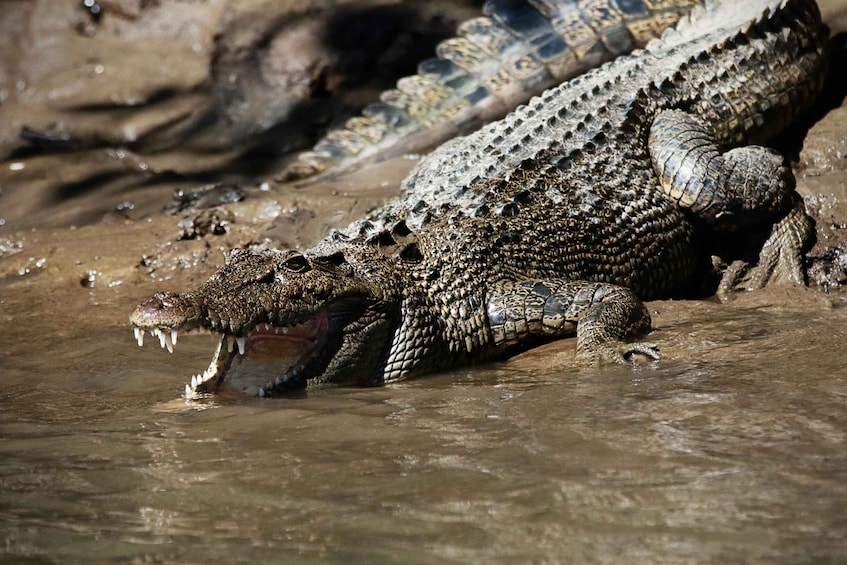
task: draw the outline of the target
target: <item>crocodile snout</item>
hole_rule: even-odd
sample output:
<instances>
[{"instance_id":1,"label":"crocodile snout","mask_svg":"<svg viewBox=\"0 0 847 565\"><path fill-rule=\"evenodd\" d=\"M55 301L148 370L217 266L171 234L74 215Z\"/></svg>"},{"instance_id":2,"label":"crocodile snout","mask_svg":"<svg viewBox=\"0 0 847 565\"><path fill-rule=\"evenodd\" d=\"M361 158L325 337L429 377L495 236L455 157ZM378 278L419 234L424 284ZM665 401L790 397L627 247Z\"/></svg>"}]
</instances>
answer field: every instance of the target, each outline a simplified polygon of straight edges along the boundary
<instances>
[{"instance_id":1,"label":"crocodile snout","mask_svg":"<svg viewBox=\"0 0 847 565\"><path fill-rule=\"evenodd\" d=\"M130 315L130 321L134 326L144 329L162 328L185 329L185 325L190 325L198 320L201 314L200 306L191 293L181 294L169 292L162 292L156 294L146 301L138 305Z\"/></svg>"}]
</instances>

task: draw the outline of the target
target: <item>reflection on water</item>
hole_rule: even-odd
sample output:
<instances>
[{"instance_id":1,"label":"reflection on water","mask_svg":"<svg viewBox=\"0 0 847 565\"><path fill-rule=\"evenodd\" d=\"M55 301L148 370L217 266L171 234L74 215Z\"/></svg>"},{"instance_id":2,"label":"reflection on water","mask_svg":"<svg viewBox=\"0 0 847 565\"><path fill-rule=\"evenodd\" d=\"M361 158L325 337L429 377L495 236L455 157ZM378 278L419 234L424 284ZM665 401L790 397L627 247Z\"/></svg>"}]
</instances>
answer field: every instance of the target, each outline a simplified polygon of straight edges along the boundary
<instances>
[{"instance_id":1,"label":"reflection on water","mask_svg":"<svg viewBox=\"0 0 847 565\"><path fill-rule=\"evenodd\" d=\"M659 302L655 337L667 357L656 367L594 371L567 367L573 343L552 344L509 361L379 389L321 388L302 397L190 406L176 399L187 376L206 365L212 347L209 336L185 336L175 354L136 348L128 327L114 328L95 336L58 331L53 335L36 322L4 338L0 405L0 560L31 557L62 561L116 560L257 562L292 558L302 561L458 562L552 560L627 562L758 561L804 562L847 559L847 466L844 352L847 312L837 307L792 310Z\"/></svg>"}]
</instances>

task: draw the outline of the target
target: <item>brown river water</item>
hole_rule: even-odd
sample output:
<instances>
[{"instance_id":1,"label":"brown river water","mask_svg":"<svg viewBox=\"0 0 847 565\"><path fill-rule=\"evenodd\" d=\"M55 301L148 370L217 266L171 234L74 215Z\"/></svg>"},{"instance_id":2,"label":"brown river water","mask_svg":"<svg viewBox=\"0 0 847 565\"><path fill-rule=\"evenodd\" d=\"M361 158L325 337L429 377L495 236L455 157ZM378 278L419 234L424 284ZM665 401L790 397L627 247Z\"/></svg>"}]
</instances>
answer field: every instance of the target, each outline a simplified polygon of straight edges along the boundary
<instances>
[{"instance_id":1,"label":"brown river water","mask_svg":"<svg viewBox=\"0 0 847 565\"><path fill-rule=\"evenodd\" d=\"M580 369L572 367L573 339L549 344L509 360L379 388L316 387L297 397L186 404L180 395L187 378L206 367L214 343L209 335L182 334L174 355L149 344L139 349L125 320L134 303L157 288L186 288L185 278L205 277L189 268L165 282L143 282L148 273L135 265L141 232L161 237L142 222L127 222L121 235L112 225L30 234L24 249L46 251L32 261L26 251L4 259L5 275L0 281L3 348L0 354L0 561L27 562L456 562L841 562L847 559L847 366L847 293L791 288L743 294L730 301L665 301L649 303L663 360L633 368ZM101 270L91 288L81 286L78 276L95 263ZM109 229L112 241L92 245L92 236Z\"/></svg>"},{"instance_id":2,"label":"brown river water","mask_svg":"<svg viewBox=\"0 0 847 565\"><path fill-rule=\"evenodd\" d=\"M150 153L148 163L132 153L83 144L74 150L19 152L0 158L0 563L262 563L480 563L484 562L693 563L847 563L847 289L775 288L735 295L730 299L649 302L662 360L656 363L598 369L573 367L574 340L551 343L507 360L380 388L316 387L289 398L186 402L181 396L185 383L208 364L215 343L209 335L182 333L173 355L151 343L137 347L127 318L134 305L158 290L185 290L205 279L222 260L221 250L270 239L282 246L307 246L332 226L345 225L393 192L412 161L401 159L336 180L268 194L250 186L247 201L229 205L225 233L180 241L179 217L160 213L176 187L167 175L146 177L150 168L207 167L190 154ZM827 166L808 158L800 182L813 188L821 246L847 234L846 109L816 142ZM79 28L95 37L110 25L151 26L157 32L170 29L158 3L103 0L103 20L79 16L79 2L9 2L25 20L36 5L44 22L64 21L48 11L60 8L85 19L64 50L73 58ZM60 88L97 99L97 86L44 71ZM825 3L831 18L847 30L847 5L835 0ZM99 119L114 109L92 102L70 112ZM199 19L211 13L202 2L176 3ZM15 106L0 98L0 118L15 114ZM196 94L194 75L174 70ZM16 139L15 128L5 128L0 143ZM215 26L196 27L212 39ZM105 57L107 74L117 63ZM221 14L224 2L209 2ZM68 113L44 118L69 120Z\"/></svg>"}]
</instances>

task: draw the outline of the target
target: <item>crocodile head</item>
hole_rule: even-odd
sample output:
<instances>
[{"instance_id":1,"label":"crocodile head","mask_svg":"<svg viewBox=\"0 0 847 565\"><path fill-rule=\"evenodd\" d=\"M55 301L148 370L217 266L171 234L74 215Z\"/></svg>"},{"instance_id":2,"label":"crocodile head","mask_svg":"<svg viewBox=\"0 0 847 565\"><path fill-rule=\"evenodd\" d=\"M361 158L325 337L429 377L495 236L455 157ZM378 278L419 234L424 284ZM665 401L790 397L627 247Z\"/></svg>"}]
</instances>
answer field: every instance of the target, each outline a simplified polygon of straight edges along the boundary
<instances>
[{"instance_id":1,"label":"crocodile head","mask_svg":"<svg viewBox=\"0 0 847 565\"><path fill-rule=\"evenodd\" d=\"M221 336L209 368L186 385L186 398L192 398L223 391L263 396L277 392L304 387L310 378L337 382L378 383L382 377L381 369L398 312L397 284L383 256L368 256L367 250L326 246L308 252L236 249L227 253L225 265L195 291L183 293L159 293L135 308L130 317L139 346L146 330L158 337L161 345L172 351L179 331L204 328Z\"/></svg>"}]
</instances>

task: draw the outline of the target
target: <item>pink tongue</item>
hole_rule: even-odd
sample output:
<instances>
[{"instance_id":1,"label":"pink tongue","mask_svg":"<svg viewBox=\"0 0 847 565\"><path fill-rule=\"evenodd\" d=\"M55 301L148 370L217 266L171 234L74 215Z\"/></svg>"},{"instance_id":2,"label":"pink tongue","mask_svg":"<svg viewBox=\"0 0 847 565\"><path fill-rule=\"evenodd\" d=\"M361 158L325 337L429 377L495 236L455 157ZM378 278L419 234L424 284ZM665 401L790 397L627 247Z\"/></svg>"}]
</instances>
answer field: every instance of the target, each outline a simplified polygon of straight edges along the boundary
<instances>
[{"instance_id":1,"label":"pink tongue","mask_svg":"<svg viewBox=\"0 0 847 565\"><path fill-rule=\"evenodd\" d=\"M248 336L245 346L245 356L265 357L271 355L276 357L293 355L292 363L302 357L308 355L315 346L316 339L321 333L326 331L327 323L327 316L323 315L279 333L274 330L267 330L252 332Z\"/></svg>"},{"instance_id":2,"label":"pink tongue","mask_svg":"<svg viewBox=\"0 0 847 565\"><path fill-rule=\"evenodd\" d=\"M266 335L262 334L248 336L245 346L245 356L252 357L272 357L276 358L285 357L292 357L292 363L305 353L308 353L314 345L314 341L308 338L277 335L271 334Z\"/></svg>"}]
</instances>

